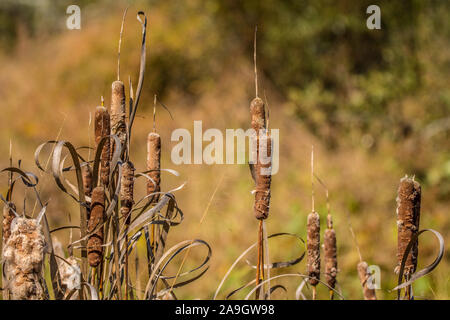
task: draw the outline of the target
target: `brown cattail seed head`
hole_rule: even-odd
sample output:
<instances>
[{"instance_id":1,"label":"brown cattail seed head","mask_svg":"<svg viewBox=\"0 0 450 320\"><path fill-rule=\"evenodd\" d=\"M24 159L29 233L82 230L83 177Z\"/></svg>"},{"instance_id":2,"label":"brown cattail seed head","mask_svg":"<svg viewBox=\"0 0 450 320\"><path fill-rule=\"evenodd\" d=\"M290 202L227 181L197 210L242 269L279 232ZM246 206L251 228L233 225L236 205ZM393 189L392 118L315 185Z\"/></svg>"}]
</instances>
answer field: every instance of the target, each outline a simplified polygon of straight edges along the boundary
<instances>
[{"instance_id":1,"label":"brown cattail seed head","mask_svg":"<svg viewBox=\"0 0 450 320\"><path fill-rule=\"evenodd\" d=\"M88 239L88 260L91 267L97 267L100 263L102 259L103 255L103 241L104 235L103 230L103 226L105 207L105 195L104 188L100 186L93 189L92 195L91 208L90 216L88 224L88 233L94 232Z\"/></svg>"},{"instance_id":2,"label":"brown cattail seed head","mask_svg":"<svg viewBox=\"0 0 450 320\"><path fill-rule=\"evenodd\" d=\"M147 144L147 168L150 172L148 174L153 181L148 180L147 185L147 195L155 192L160 192L160 186L161 178L160 180L161 158L161 139L159 134L155 132L148 133ZM151 198L152 202L158 202L159 198L159 194L152 196Z\"/></svg>"},{"instance_id":3,"label":"brown cattail seed head","mask_svg":"<svg viewBox=\"0 0 450 320\"><path fill-rule=\"evenodd\" d=\"M259 97L255 97L252 101L250 105L251 121L251 128L255 130L257 134L260 129L264 129L266 126L265 111L265 107L263 101Z\"/></svg>"},{"instance_id":4,"label":"brown cattail seed head","mask_svg":"<svg viewBox=\"0 0 450 320\"><path fill-rule=\"evenodd\" d=\"M397 217L398 239L397 256L398 264L395 271L398 273L405 250L412 237L419 232L419 228L421 195L421 188L418 182L406 176L400 180L400 184L398 189L397 206ZM415 272L417 266L418 248L418 243L416 242L409 253L405 265L404 274L408 275Z\"/></svg>"},{"instance_id":5,"label":"brown cattail seed head","mask_svg":"<svg viewBox=\"0 0 450 320\"><path fill-rule=\"evenodd\" d=\"M5 244L11 234L11 224L13 220L16 216L13 211L14 210L15 212L16 208L15 205L11 202L9 202L3 206L3 244Z\"/></svg>"},{"instance_id":6,"label":"brown cattail seed head","mask_svg":"<svg viewBox=\"0 0 450 320\"><path fill-rule=\"evenodd\" d=\"M332 225L332 219L331 215L327 215L327 228L324 234L324 244L325 266L325 279L328 285L329 286L334 289L335 288L337 272L337 256L336 235Z\"/></svg>"},{"instance_id":7,"label":"brown cattail seed head","mask_svg":"<svg viewBox=\"0 0 450 320\"><path fill-rule=\"evenodd\" d=\"M130 215L132 207L134 203L133 197L134 181L134 175L135 169L133 163L128 161L123 164L122 170L122 174L120 191L121 203L121 207L120 211L125 220L125 224L129 225L130 221Z\"/></svg>"},{"instance_id":8,"label":"brown cattail seed head","mask_svg":"<svg viewBox=\"0 0 450 320\"><path fill-rule=\"evenodd\" d=\"M96 150L102 138L108 136L110 133L110 116L106 108L102 106L96 107L95 118L95 136ZM102 150L101 156L100 179L101 183L106 187L108 186L110 169L110 140L108 139L105 143Z\"/></svg>"},{"instance_id":9,"label":"brown cattail seed head","mask_svg":"<svg viewBox=\"0 0 450 320\"><path fill-rule=\"evenodd\" d=\"M370 276L369 272L368 271L368 265L365 261L361 261L357 266L358 273L361 285L363 289L363 292L364 300L377 300L376 296L375 289L373 289L369 288L368 284L368 280Z\"/></svg>"},{"instance_id":10,"label":"brown cattail seed head","mask_svg":"<svg viewBox=\"0 0 450 320\"><path fill-rule=\"evenodd\" d=\"M320 220L319 216L317 212L313 212L308 215L307 220L307 274L310 278L309 279L309 283L314 286L318 285L320 278Z\"/></svg>"},{"instance_id":11,"label":"brown cattail seed head","mask_svg":"<svg viewBox=\"0 0 450 320\"><path fill-rule=\"evenodd\" d=\"M126 116L125 101L125 90L123 82L119 80L112 82L111 110L111 134L117 135L123 147L126 141L126 125L125 120Z\"/></svg>"},{"instance_id":12,"label":"brown cattail seed head","mask_svg":"<svg viewBox=\"0 0 450 320\"><path fill-rule=\"evenodd\" d=\"M270 188L271 184L271 157L272 141L270 136L262 134L259 139L259 154L257 162L255 168L255 192L254 213L256 218L260 220L268 218L269 213L271 192Z\"/></svg>"},{"instance_id":13,"label":"brown cattail seed head","mask_svg":"<svg viewBox=\"0 0 450 320\"><path fill-rule=\"evenodd\" d=\"M91 196L92 186L92 172L90 167L88 163L84 163L86 164L81 167L82 175L82 176L84 191L85 195L89 197Z\"/></svg>"},{"instance_id":14,"label":"brown cattail seed head","mask_svg":"<svg viewBox=\"0 0 450 320\"><path fill-rule=\"evenodd\" d=\"M8 288L12 295L12 299L17 300L42 300L46 298L41 284L43 280L42 275L45 241L40 224L34 219L29 219L20 217L16 217L11 224L11 233L4 247L4 257L6 265L5 273L8 284Z\"/></svg>"}]
</instances>

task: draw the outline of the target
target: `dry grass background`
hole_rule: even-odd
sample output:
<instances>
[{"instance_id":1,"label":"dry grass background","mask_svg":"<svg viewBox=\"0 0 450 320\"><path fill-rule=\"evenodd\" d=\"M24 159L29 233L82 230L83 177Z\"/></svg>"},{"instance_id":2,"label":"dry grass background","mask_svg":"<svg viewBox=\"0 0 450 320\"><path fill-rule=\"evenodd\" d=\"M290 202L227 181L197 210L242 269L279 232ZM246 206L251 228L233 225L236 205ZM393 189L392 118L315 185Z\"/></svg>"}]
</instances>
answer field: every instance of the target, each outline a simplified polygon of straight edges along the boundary
<instances>
[{"instance_id":1,"label":"dry grass background","mask_svg":"<svg viewBox=\"0 0 450 320\"><path fill-rule=\"evenodd\" d=\"M344 146L337 151L329 150L293 117L293 112L282 100L268 79L261 76L259 87L265 90L269 101L271 128L280 128L280 170L272 179L271 214L267 221L269 234L277 232L294 232L306 239L306 217L310 210L310 150L313 143L316 157L315 171L326 182L330 192L331 210L338 243L338 287L346 298L357 299L362 297L356 266L359 260L348 226L349 213L365 261L381 266L382 290L377 291L378 299L396 297L387 291L395 286L396 214L395 196L399 180L406 172L392 161L391 155L404 152L404 145L381 145L378 153L369 153L364 147ZM102 94L105 98L105 106L110 104L110 84L115 78L117 44L122 8L112 8L108 14L93 11L85 17L80 31L65 31L57 35L32 38L23 33L14 52L1 55L0 92L2 111L0 119L0 163L3 168L8 164L9 142L11 138L14 159L22 159L22 167L37 173L33 159L34 149L42 142L56 138L69 140L76 146L87 145L94 146L93 116ZM180 178L162 173L162 190L167 190L187 180L186 188L176 193L178 202L185 214L185 221L169 233L169 245L187 239L199 238L208 241L213 249L211 268L202 279L177 291L179 298L211 298L225 272L240 253L254 242L258 224L252 213L253 197L250 192L253 185L247 165L172 165L169 152L174 145L170 140L171 131L180 127L193 131L193 120L203 120L203 128L247 128L249 123L249 103L254 93L251 59L237 52L230 61L216 63L221 76L192 85L199 98L194 100L177 88L167 87L163 101L175 117L173 121L162 108L158 108L156 127L162 138L162 167L180 171ZM157 8L131 7L130 12L141 9L149 13L148 59L172 49L196 57L206 54L198 43L207 42L209 51L220 44L212 29L204 40L198 31L209 27L208 22L194 17L189 24L170 20L165 14L166 7L162 5ZM146 77L141 105L135 120L131 158L138 172L146 169L146 136L152 129L152 110L155 78ZM49 199L48 213L52 228L68 224L69 212L73 223L77 220L77 209L69 198L57 193L52 177L40 175L42 199ZM423 188L421 225L439 230L449 243L450 219L448 215L449 199L438 199L436 190ZM439 267L430 275L415 282L416 296L435 299L450 299L449 267L450 261L447 253ZM121 59L122 78L127 80L129 73L137 83L139 41L139 24L130 13L125 28ZM289 260L299 255L300 249L292 240L274 240L270 245L271 261ZM222 292L228 292L252 279L254 271L242 264L227 282ZM419 251L419 268L432 261L437 250L433 239L423 236ZM325 195L320 186L316 186L316 210L320 213L322 230L326 229L326 214ZM203 223L199 223L214 189L223 174L224 178ZM145 191L144 181L139 182L134 197L144 196ZM290 269L304 273L307 267L303 261ZM328 298L328 290L318 287L318 298ZM201 257L202 253L194 250L190 252L191 262ZM27 209L33 208L35 198L28 193ZM284 279L290 291L289 299L293 298L294 286ZM58 235L66 244L69 236L61 231ZM6 174L2 178L2 192L6 191ZM179 264L175 262L170 270L175 273ZM151 63L147 67L147 73L152 75ZM273 296L285 299L284 292Z\"/></svg>"}]
</instances>

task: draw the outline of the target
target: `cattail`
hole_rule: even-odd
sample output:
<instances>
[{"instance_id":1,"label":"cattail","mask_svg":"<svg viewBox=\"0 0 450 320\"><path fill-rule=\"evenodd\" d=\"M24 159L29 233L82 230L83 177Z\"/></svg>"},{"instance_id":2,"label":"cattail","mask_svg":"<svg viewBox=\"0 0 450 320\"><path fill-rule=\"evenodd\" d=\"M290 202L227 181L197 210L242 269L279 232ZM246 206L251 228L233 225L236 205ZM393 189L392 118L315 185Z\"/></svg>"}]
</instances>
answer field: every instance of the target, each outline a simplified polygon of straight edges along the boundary
<instances>
[{"instance_id":1,"label":"cattail","mask_svg":"<svg viewBox=\"0 0 450 320\"><path fill-rule=\"evenodd\" d=\"M325 266L325 279L329 287L333 289L335 288L337 272L337 257L336 234L333 228L332 218L330 214L328 214L327 219L327 228L324 234L324 244Z\"/></svg>"},{"instance_id":2,"label":"cattail","mask_svg":"<svg viewBox=\"0 0 450 320\"><path fill-rule=\"evenodd\" d=\"M103 226L105 207L105 198L104 187L100 186L93 189L92 196L91 209L90 216L88 224L88 232L90 233L95 232L89 236L88 241L88 261L91 267L97 267L100 263L102 259L103 255Z\"/></svg>"},{"instance_id":3,"label":"cattail","mask_svg":"<svg viewBox=\"0 0 450 320\"><path fill-rule=\"evenodd\" d=\"M271 194L270 190L271 180L271 145L272 141L270 136L262 134L260 138L259 142L260 147L258 153L263 155L263 157L258 156L258 160L255 167L255 192L254 213L256 218L260 220L268 218L269 212L270 200ZM265 161L261 161L260 157L261 158L266 158Z\"/></svg>"},{"instance_id":4,"label":"cattail","mask_svg":"<svg viewBox=\"0 0 450 320\"><path fill-rule=\"evenodd\" d=\"M308 215L307 220L307 274L309 278L309 282L312 286L316 286L319 282L320 278L320 220L319 216L317 212L313 212Z\"/></svg>"},{"instance_id":5,"label":"cattail","mask_svg":"<svg viewBox=\"0 0 450 320\"><path fill-rule=\"evenodd\" d=\"M394 271L397 273L399 272L400 267L406 247L412 238L419 230L419 229L421 194L421 187L419 183L412 178L412 179L406 176L400 180L400 184L398 189L397 206L397 217L398 239L397 256L398 264ZM416 241L408 255L405 265L404 274L407 276L415 272L417 266L418 248L418 242Z\"/></svg>"},{"instance_id":6,"label":"cattail","mask_svg":"<svg viewBox=\"0 0 450 320\"><path fill-rule=\"evenodd\" d=\"M58 268L61 279L62 286L66 289L65 295L69 294L72 290L80 288L81 284L81 270L77 260L73 255L69 257L64 259L65 260L59 259L57 260ZM61 258L65 257L61 242L56 238L52 238L53 246L55 254ZM74 300L78 298L78 292L75 292L70 299Z\"/></svg>"},{"instance_id":7,"label":"cattail","mask_svg":"<svg viewBox=\"0 0 450 320\"><path fill-rule=\"evenodd\" d=\"M102 106L97 106L95 114L95 136L96 150L102 138L108 136L110 133L110 116L106 108ZM108 138L103 147L101 155L101 159L100 178L101 184L106 187L108 186L110 169L110 141Z\"/></svg>"},{"instance_id":8,"label":"cattail","mask_svg":"<svg viewBox=\"0 0 450 320\"><path fill-rule=\"evenodd\" d=\"M251 162L257 163L258 159L259 139L260 131L265 129L266 125L265 112L265 107L263 101L258 96L252 100L250 105L251 123L251 127L253 130L251 138L250 136L252 146L251 151Z\"/></svg>"},{"instance_id":9,"label":"cattail","mask_svg":"<svg viewBox=\"0 0 450 320\"><path fill-rule=\"evenodd\" d=\"M61 282L63 286L65 286L68 291L67 293L75 289L80 289L81 283L81 270L77 260L73 255L64 260L66 260L59 263L59 270L61 278ZM76 292L75 297L79 294Z\"/></svg>"},{"instance_id":10,"label":"cattail","mask_svg":"<svg viewBox=\"0 0 450 320\"><path fill-rule=\"evenodd\" d=\"M253 136L251 137L253 145L251 152L251 160L255 162L253 172L255 183L255 192L254 213L256 218L260 220L267 218L269 213L271 176L270 172L271 164L271 156L272 142L271 137L267 134L266 127L265 106L263 101L258 96L252 100L250 105L251 121L251 126L253 130ZM264 162L260 160L266 158Z\"/></svg>"},{"instance_id":11,"label":"cattail","mask_svg":"<svg viewBox=\"0 0 450 320\"><path fill-rule=\"evenodd\" d=\"M85 195L89 197L91 196L92 188L92 172L88 163L87 163L81 167L82 172L82 176L84 191Z\"/></svg>"},{"instance_id":12,"label":"cattail","mask_svg":"<svg viewBox=\"0 0 450 320\"><path fill-rule=\"evenodd\" d=\"M121 207L120 211L125 220L125 224L129 225L130 221L130 215L131 209L134 203L133 197L134 179L134 175L135 169L133 163L128 161L123 164L122 170L122 174L120 191L121 203Z\"/></svg>"},{"instance_id":13,"label":"cattail","mask_svg":"<svg viewBox=\"0 0 450 320\"><path fill-rule=\"evenodd\" d=\"M159 134L155 132L148 133L147 144L147 170L151 171L148 174L152 180L148 180L147 185L147 194L151 194L156 192L160 192L160 186L161 178L160 180L161 156L161 139ZM156 194L151 198L151 202L158 202L159 198L159 194Z\"/></svg>"},{"instance_id":14,"label":"cattail","mask_svg":"<svg viewBox=\"0 0 450 320\"><path fill-rule=\"evenodd\" d=\"M261 98L257 97L252 100L250 105L251 121L251 126L254 131L258 134L258 132L266 127L265 106L263 101Z\"/></svg>"},{"instance_id":15,"label":"cattail","mask_svg":"<svg viewBox=\"0 0 450 320\"><path fill-rule=\"evenodd\" d=\"M111 109L111 134L117 135L120 141L122 146L124 146L126 141L126 125L125 121L126 117L125 96L125 90L123 82L119 80L117 80L112 83ZM114 150L114 148L111 149Z\"/></svg>"},{"instance_id":16,"label":"cattail","mask_svg":"<svg viewBox=\"0 0 450 320\"><path fill-rule=\"evenodd\" d=\"M377 300L376 296L375 289L371 288L369 288L368 284L368 280L370 276L370 274L368 271L368 264L364 261L362 261L358 263L357 268L359 277L363 291L364 300Z\"/></svg>"},{"instance_id":17,"label":"cattail","mask_svg":"<svg viewBox=\"0 0 450 320\"><path fill-rule=\"evenodd\" d=\"M43 283L42 270L44 255L45 242L41 227L39 223L36 219L29 219L22 217L16 217L11 224L10 235L4 249L4 257L7 268L5 269L8 288L14 300L44 300L45 296L42 284Z\"/></svg>"},{"instance_id":18,"label":"cattail","mask_svg":"<svg viewBox=\"0 0 450 320\"><path fill-rule=\"evenodd\" d=\"M6 243L9 238L11 234L11 224L13 220L16 216L14 212L16 208L14 204L15 203L9 202L3 207L3 244L7 244Z\"/></svg>"}]
</instances>

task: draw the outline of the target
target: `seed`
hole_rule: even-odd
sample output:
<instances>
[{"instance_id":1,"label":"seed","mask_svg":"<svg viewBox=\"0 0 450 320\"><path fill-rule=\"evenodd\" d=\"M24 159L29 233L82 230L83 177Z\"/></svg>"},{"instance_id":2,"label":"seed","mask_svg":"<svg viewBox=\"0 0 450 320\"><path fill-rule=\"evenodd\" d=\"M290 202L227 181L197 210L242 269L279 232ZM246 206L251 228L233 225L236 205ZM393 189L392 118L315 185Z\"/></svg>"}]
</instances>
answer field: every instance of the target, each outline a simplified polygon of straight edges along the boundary
<instances>
[{"instance_id":1,"label":"seed","mask_svg":"<svg viewBox=\"0 0 450 320\"><path fill-rule=\"evenodd\" d=\"M398 273L405 250L412 237L419 231L420 210L421 198L421 188L420 184L412 179L406 176L400 180L397 201L397 219L398 239L397 256L398 264L395 271ZM418 242L416 242L409 253L406 262L404 272L405 276L411 274L416 271L418 252Z\"/></svg>"},{"instance_id":2,"label":"seed","mask_svg":"<svg viewBox=\"0 0 450 320\"><path fill-rule=\"evenodd\" d=\"M320 278L320 220L319 216L317 212L313 212L308 215L307 220L307 274L309 277L309 283L314 286L318 285Z\"/></svg>"},{"instance_id":3,"label":"seed","mask_svg":"<svg viewBox=\"0 0 450 320\"><path fill-rule=\"evenodd\" d=\"M91 209L90 216L88 224L88 233L95 232L89 236L88 241L88 261L91 267L97 267L100 263L102 259L103 255L103 240L104 236L103 231L103 226L105 207L105 198L104 187L100 186L93 189L92 196Z\"/></svg>"},{"instance_id":4,"label":"seed","mask_svg":"<svg viewBox=\"0 0 450 320\"><path fill-rule=\"evenodd\" d=\"M368 272L368 264L364 261L362 261L358 263L357 268L361 285L363 289L363 292L364 300L377 300L375 290L368 287L368 280L370 276Z\"/></svg>"}]
</instances>

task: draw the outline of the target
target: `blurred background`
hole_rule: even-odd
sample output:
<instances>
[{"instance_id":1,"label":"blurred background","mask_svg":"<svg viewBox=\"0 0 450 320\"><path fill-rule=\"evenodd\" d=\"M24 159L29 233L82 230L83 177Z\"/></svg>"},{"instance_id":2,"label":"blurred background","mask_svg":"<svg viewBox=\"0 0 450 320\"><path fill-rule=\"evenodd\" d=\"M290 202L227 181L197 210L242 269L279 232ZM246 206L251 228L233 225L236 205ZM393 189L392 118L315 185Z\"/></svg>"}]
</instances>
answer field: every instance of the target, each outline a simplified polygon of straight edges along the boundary
<instances>
[{"instance_id":1,"label":"blurred background","mask_svg":"<svg viewBox=\"0 0 450 320\"><path fill-rule=\"evenodd\" d=\"M317 0L313 1L238 0L138 1L21 1L0 0L0 97L2 114L0 118L0 163L2 168L8 166L10 141L15 166L21 159L21 167L38 175L41 197L50 204L48 212L52 228L75 223L79 209L72 200L58 191L51 176L38 171L34 163L34 151L40 143L53 139L68 140L76 146L93 146L92 115L102 96L109 107L112 81L116 80L117 48L123 10L129 5L122 44L121 77L127 85L129 76L135 85L138 77L141 28L135 17L138 10L144 10L148 17L147 67L140 105L134 125L131 158L139 172L145 170L147 133L153 129L153 95L157 94L173 115L157 106L156 128L163 138L162 167L178 170L180 177L162 174L162 190L169 190L187 181L186 188L176 192L177 202L185 214L185 220L169 233L169 246L183 240L199 238L208 242L213 250L211 268L201 279L176 291L179 298L210 299L232 262L256 240L258 224L253 215L253 183L247 165L174 165L170 159L172 130L185 127L192 132L194 120L203 120L203 128L248 128L250 124L249 103L254 97L253 50L254 27L258 25L257 54L260 93L270 108L270 127L280 129L280 170L272 179L271 213L267 222L268 233L291 232L305 238L306 216L311 211L310 146L315 147L315 172L328 186L338 245L338 288L347 299L361 299L362 295L356 269L359 257L348 226L351 222L364 260L381 268L381 289L377 290L378 298L391 299L397 296L390 291L396 284L396 193L399 181L405 174L414 175L422 186L421 228L433 228L442 233L448 245L450 238L450 87L450 2L434 0L390 1ZM450 296L450 258L447 252L435 271L414 283L416 298L447 300ZM291 238L270 241L270 260L286 261L299 256L304 248ZM242 261L225 283L219 297L252 280L255 271ZM426 233L419 240L419 269L432 262L438 251L437 240ZM76 3L81 9L81 30L67 30L66 7ZM381 7L381 30L368 30L366 9L371 3ZM324 189L315 182L316 204L324 231L327 211ZM277 291L273 297L293 300L300 278L279 280L289 292ZM17 191L14 199L21 211L23 198L27 213L36 210L34 194ZM197 265L205 253L192 249L186 267ZM306 266L304 260L298 265L272 273L305 272ZM60 231L55 235L63 243L68 244L68 233ZM145 193L144 181L137 184L136 199ZM1 177L1 193L7 192L7 174ZM319 286L319 298L328 299L328 289ZM177 273L179 261L174 261L168 272ZM199 223L211 200L204 222ZM245 298L245 289L237 298ZM256 261L251 254L248 262Z\"/></svg>"}]
</instances>

